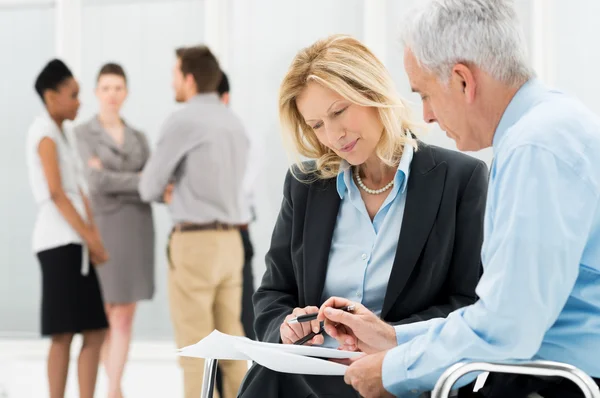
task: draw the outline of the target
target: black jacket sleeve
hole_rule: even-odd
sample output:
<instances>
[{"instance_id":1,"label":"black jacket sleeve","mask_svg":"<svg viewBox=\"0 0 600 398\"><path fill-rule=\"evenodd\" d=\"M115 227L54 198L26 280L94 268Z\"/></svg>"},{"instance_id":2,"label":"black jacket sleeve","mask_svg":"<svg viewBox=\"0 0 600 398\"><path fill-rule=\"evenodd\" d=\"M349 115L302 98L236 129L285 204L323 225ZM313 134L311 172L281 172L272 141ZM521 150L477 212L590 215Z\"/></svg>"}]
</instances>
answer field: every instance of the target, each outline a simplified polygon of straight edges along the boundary
<instances>
[{"instance_id":1,"label":"black jacket sleeve","mask_svg":"<svg viewBox=\"0 0 600 398\"><path fill-rule=\"evenodd\" d=\"M284 320L298 305L298 286L294 271L291 255L291 239L293 224L293 207L291 189L293 175L288 171L284 185L284 196L281 207L272 236L271 245L266 257L266 271L263 277L261 285L253 296L253 300L256 317L254 325L257 337L261 341L276 343L281 343L279 329Z\"/></svg>"}]
</instances>

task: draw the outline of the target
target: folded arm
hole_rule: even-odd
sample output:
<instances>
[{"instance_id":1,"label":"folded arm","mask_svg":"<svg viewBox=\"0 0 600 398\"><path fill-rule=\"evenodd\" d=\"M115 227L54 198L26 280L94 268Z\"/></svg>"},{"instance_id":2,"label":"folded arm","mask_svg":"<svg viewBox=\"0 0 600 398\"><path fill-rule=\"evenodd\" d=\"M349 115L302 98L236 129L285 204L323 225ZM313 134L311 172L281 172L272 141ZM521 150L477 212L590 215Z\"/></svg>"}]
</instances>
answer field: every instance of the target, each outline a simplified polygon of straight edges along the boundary
<instances>
[{"instance_id":1,"label":"folded arm","mask_svg":"<svg viewBox=\"0 0 600 398\"><path fill-rule=\"evenodd\" d=\"M138 173L138 181L134 191L130 192L120 193L115 194L123 203L136 204L146 203L141 197L138 189L139 185L139 180L141 177L141 172ZM147 162L150 155L150 148L145 134L140 132L136 132L139 138L140 143L142 147L143 158L145 163Z\"/></svg>"},{"instance_id":2,"label":"folded arm","mask_svg":"<svg viewBox=\"0 0 600 398\"><path fill-rule=\"evenodd\" d=\"M108 170L101 168L94 168L89 166L88 161L97 156L89 140L81 134L78 134L76 142L83 165L88 185L92 192L98 192L106 194L129 194L137 192L137 187L139 183L139 173L131 172L120 172Z\"/></svg>"},{"instance_id":3,"label":"folded arm","mask_svg":"<svg viewBox=\"0 0 600 398\"><path fill-rule=\"evenodd\" d=\"M103 169L93 169L86 166L88 183L91 191L107 194L125 194L130 196L137 195L137 188L139 184L140 177L139 173L133 172L128 172L114 171Z\"/></svg>"},{"instance_id":4,"label":"folded arm","mask_svg":"<svg viewBox=\"0 0 600 398\"><path fill-rule=\"evenodd\" d=\"M148 202L162 202L165 191L177 167L191 148L191 136L193 128L188 121L177 114L175 114L168 119L162 128L159 141L155 150L144 167L138 187L140 195L143 201Z\"/></svg>"}]
</instances>

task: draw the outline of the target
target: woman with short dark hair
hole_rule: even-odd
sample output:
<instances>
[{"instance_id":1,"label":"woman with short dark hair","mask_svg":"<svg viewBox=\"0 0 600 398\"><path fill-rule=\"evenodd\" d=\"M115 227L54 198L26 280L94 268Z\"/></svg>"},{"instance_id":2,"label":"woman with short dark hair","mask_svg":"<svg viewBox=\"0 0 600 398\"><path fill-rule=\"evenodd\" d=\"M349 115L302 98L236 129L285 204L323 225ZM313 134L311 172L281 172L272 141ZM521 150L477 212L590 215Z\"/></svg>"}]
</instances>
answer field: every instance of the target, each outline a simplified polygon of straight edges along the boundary
<instances>
[{"instance_id":1,"label":"woman with short dark hair","mask_svg":"<svg viewBox=\"0 0 600 398\"><path fill-rule=\"evenodd\" d=\"M36 79L35 88L45 106L45 111L31 124L27 139L27 160L30 184L38 209L33 234L33 249L37 256L41 267L42 283L41 328L42 335L52 337L48 359L49 398L64 398L70 355L71 344L74 334L80 333L84 336L78 362L79 398L93 398L96 382L100 351L108 325L95 269L90 264L99 265L107 261L108 257L95 224L86 194L87 190L76 151L69 141L63 125L65 121L75 119L80 105L78 98L79 86L68 67L60 60L54 59L47 64Z\"/></svg>"}]
</instances>

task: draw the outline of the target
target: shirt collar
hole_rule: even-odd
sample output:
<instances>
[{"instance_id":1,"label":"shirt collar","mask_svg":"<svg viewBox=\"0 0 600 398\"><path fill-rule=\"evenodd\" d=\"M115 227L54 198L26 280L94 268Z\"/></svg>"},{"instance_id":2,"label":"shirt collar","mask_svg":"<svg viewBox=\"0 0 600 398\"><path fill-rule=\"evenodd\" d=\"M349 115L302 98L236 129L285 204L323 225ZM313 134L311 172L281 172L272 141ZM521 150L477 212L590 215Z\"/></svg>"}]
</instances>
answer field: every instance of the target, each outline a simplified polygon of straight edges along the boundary
<instances>
[{"instance_id":1,"label":"shirt collar","mask_svg":"<svg viewBox=\"0 0 600 398\"><path fill-rule=\"evenodd\" d=\"M410 172L410 165L414 155L414 149L411 145L406 144L403 151L397 171L394 178L396 184L401 183L400 192L404 193L405 192ZM337 191L342 200L348 190L348 184L350 183L352 176L352 170L351 166L347 161L343 160L341 163L340 170L337 177L336 185Z\"/></svg>"},{"instance_id":2,"label":"shirt collar","mask_svg":"<svg viewBox=\"0 0 600 398\"><path fill-rule=\"evenodd\" d=\"M196 95L189 99L189 102L206 103L219 103L220 101L219 96L217 92L211 92L207 93L201 93Z\"/></svg>"},{"instance_id":3,"label":"shirt collar","mask_svg":"<svg viewBox=\"0 0 600 398\"><path fill-rule=\"evenodd\" d=\"M105 130L99 119L99 115L96 115L90 119L89 124L89 125L92 129L93 130L97 132L104 132ZM129 126L125 119L121 117L121 122L123 123L125 130L129 129Z\"/></svg>"},{"instance_id":4,"label":"shirt collar","mask_svg":"<svg viewBox=\"0 0 600 398\"><path fill-rule=\"evenodd\" d=\"M546 87L536 78L532 78L520 87L505 110L501 119L495 131L492 144L495 152L497 151L506 134L507 131L519 120L539 101L541 94L547 91Z\"/></svg>"}]
</instances>

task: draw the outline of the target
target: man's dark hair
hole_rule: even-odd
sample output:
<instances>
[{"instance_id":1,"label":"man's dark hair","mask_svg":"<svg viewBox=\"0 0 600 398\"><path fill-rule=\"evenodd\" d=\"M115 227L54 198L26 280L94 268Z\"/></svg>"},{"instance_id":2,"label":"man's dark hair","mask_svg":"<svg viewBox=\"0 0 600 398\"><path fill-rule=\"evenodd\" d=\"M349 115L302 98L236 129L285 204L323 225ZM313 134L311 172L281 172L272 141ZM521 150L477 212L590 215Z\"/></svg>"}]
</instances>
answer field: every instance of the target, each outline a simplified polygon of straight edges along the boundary
<instances>
[{"instance_id":1,"label":"man's dark hair","mask_svg":"<svg viewBox=\"0 0 600 398\"><path fill-rule=\"evenodd\" d=\"M222 71L222 77L220 82L217 88L217 91L220 97L221 96L230 91L229 81L227 76L224 71L223 73Z\"/></svg>"},{"instance_id":2,"label":"man's dark hair","mask_svg":"<svg viewBox=\"0 0 600 398\"><path fill-rule=\"evenodd\" d=\"M47 64L45 66L36 78L34 87L40 97L44 102L44 91L51 90L57 91L60 85L68 79L73 77L72 73L65 63L58 59L53 59Z\"/></svg>"},{"instance_id":3,"label":"man's dark hair","mask_svg":"<svg viewBox=\"0 0 600 398\"><path fill-rule=\"evenodd\" d=\"M181 62L181 70L184 76L191 74L194 79L198 93L202 93L215 92L221 80L222 73L216 58L207 46L196 46L176 49L176 54Z\"/></svg>"},{"instance_id":4,"label":"man's dark hair","mask_svg":"<svg viewBox=\"0 0 600 398\"><path fill-rule=\"evenodd\" d=\"M108 63L104 65L103 65L100 70L97 77L97 81L99 80L101 76L106 75L116 75L122 77L127 83L127 78L124 70L122 66L118 64L114 63Z\"/></svg>"}]
</instances>

